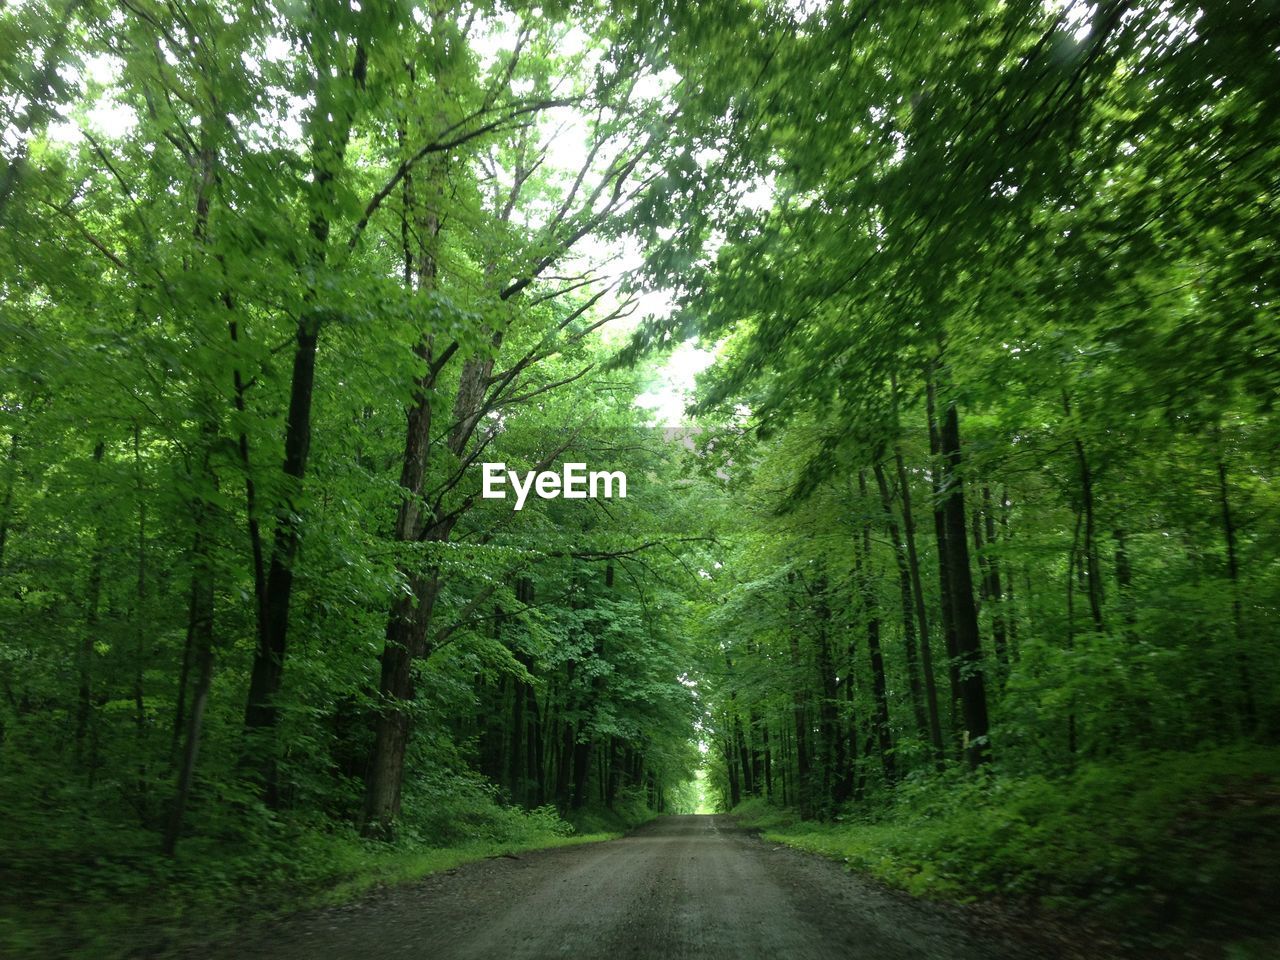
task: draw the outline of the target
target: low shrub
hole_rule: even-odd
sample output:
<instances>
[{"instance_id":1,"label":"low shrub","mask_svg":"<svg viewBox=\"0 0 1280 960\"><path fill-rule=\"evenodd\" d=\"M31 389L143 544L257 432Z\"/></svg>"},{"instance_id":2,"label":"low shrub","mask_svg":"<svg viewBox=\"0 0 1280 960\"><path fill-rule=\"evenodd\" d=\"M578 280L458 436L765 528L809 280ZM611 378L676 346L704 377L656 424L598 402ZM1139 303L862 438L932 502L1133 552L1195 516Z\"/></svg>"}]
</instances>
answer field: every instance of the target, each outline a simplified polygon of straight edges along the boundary
<instances>
[{"instance_id":1,"label":"low shrub","mask_svg":"<svg viewBox=\"0 0 1280 960\"><path fill-rule=\"evenodd\" d=\"M962 778L927 778L901 784L895 805L869 815L851 811L843 822L802 821L795 814L752 800L734 809L743 824L761 829L767 838L846 861L850 866L917 895L959 900L1002 898L1093 917L1155 946L1192 936L1226 939L1274 935L1275 925L1270 898L1280 886L1280 750L1242 746L1189 753L1153 753L1104 764L1087 764L1063 778L1002 776L999 771Z\"/></svg>"}]
</instances>

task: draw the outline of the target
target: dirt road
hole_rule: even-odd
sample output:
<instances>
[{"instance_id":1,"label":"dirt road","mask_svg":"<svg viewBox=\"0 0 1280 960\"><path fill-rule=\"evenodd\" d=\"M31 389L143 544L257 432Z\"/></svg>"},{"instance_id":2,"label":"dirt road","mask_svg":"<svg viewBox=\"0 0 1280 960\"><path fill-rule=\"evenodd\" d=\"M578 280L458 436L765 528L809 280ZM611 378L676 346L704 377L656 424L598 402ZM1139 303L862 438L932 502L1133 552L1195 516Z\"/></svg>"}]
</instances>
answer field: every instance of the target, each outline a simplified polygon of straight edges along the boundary
<instances>
[{"instance_id":1,"label":"dirt road","mask_svg":"<svg viewBox=\"0 0 1280 960\"><path fill-rule=\"evenodd\" d=\"M1045 954L975 933L959 911L923 904L881 890L849 874L837 864L770 844L743 832L724 816L663 817L620 840L486 861L339 908L306 913L248 933L204 956L227 960L362 960L546 960L560 958L615 960L816 960L830 958L869 960L1028 960Z\"/></svg>"}]
</instances>

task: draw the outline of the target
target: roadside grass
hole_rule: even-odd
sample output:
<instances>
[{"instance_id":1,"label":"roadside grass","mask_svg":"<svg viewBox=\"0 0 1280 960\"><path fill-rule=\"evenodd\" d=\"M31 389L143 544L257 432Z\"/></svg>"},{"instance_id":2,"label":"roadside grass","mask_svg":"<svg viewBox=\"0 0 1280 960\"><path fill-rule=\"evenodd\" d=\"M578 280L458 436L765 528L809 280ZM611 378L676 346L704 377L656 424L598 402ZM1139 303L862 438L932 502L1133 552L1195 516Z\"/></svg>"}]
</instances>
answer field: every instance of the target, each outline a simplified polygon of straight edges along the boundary
<instances>
[{"instance_id":1,"label":"roadside grass","mask_svg":"<svg viewBox=\"0 0 1280 960\"><path fill-rule=\"evenodd\" d=\"M507 842L488 842L444 848L432 848L416 851L405 851L361 862L350 875L300 903L302 907L338 904L354 899L375 888L405 884L469 863L492 858L517 855L527 852L602 842L619 838L623 832L600 832L565 836L546 835Z\"/></svg>"},{"instance_id":2,"label":"roadside grass","mask_svg":"<svg viewBox=\"0 0 1280 960\"><path fill-rule=\"evenodd\" d=\"M562 819L549 807L526 811L474 795L431 811L440 821L409 824L398 839L389 843L363 839L349 826L318 818L298 819L264 814L262 822L188 838L171 861L155 858L155 834L140 828L95 822L83 834L0 839L0 884L8 894L0 900L0 956L8 960L125 960L177 956L186 948L219 940L239 928L304 909L334 905L356 899L376 888L413 882L429 875L488 858L614 839L641 820L628 806L619 811L580 810L579 826Z\"/></svg>"},{"instance_id":3,"label":"roadside grass","mask_svg":"<svg viewBox=\"0 0 1280 960\"><path fill-rule=\"evenodd\" d=\"M844 861L849 867L914 895L955 901L1000 900L1099 922L1121 932L1134 947L1157 949L1190 941L1219 943L1232 960L1280 955L1273 896L1280 887L1280 749L1238 746L1193 752L1141 754L1116 763L1086 765L1061 778L954 775L913 780L900 785L893 807L833 821L801 820L796 812L752 800L733 809L743 825L759 829L766 839Z\"/></svg>"}]
</instances>

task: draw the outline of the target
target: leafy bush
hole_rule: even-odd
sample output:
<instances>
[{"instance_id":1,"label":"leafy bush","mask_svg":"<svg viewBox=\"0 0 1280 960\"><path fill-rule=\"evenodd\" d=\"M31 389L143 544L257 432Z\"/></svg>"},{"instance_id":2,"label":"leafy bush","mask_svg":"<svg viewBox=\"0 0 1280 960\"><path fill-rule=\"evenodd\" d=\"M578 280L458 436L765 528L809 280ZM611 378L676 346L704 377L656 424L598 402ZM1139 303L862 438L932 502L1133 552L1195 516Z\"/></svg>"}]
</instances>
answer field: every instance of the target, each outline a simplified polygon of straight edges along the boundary
<instances>
[{"instance_id":1,"label":"leafy bush","mask_svg":"<svg viewBox=\"0 0 1280 960\"><path fill-rule=\"evenodd\" d=\"M1267 893L1280 888L1280 750L1241 746L1187 754L1157 753L1135 756L1123 763L1085 765L1070 777L927 779L902 784L897 804L877 817L833 824L804 821L755 799L734 809L745 824L759 828L770 838L835 858L914 894L952 899L1013 898L1059 910L1092 915L1139 938L1162 942L1192 934L1266 934L1275 922L1267 911Z\"/></svg>"},{"instance_id":2,"label":"leafy bush","mask_svg":"<svg viewBox=\"0 0 1280 960\"><path fill-rule=\"evenodd\" d=\"M445 773L414 784L405 802L405 829L393 844L362 839L350 824L299 811L281 816L248 801L233 819L204 824L204 831L183 841L174 860L156 856L154 833L127 821L112 804L83 804L57 826L75 822L76 829L52 829L39 808L52 786L35 790L30 769L21 780L0 781L9 817L7 830L0 833L0 885L19 893L0 903L0 956L11 958L62 956L110 960L138 954L162 955L166 945L246 918L268 916L312 904L346 900L376 885L405 882L473 860L521 850L606 839L611 832L582 833L547 806L528 811L501 803L491 787L475 774Z\"/></svg>"},{"instance_id":3,"label":"leafy bush","mask_svg":"<svg viewBox=\"0 0 1280 960\"><path fill-rule=\"evenodd\" d=\"M619 792L612 809L592 805L571 813L570 817L576 830L582 834L616 833L624 832L652 819L657 815L648 807L643 789L625 789Z\"/></svg>"}]
</instances>

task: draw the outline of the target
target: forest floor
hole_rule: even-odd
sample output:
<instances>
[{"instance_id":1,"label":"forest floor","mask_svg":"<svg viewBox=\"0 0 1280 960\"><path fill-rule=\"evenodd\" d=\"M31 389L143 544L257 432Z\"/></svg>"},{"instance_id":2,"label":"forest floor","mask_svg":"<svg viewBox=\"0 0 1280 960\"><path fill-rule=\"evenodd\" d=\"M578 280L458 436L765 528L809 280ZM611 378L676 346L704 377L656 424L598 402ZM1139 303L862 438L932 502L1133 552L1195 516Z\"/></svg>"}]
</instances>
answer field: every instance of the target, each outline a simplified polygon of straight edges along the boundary
<instances>
[{"instance_id":1,"label":"forest floor","mask_svg":"<svg viewBox=\"0 0 1280 960\"><path fill-rule=\"evenodd\" d=\"M620 840L497 858L460 867L409 885L386 888L344 905L316 909L241 930L233 939L191 947L185 957L203 960L345 960L375 952L381 960L491 958L535 960L558 957L618 960L749 958L898 960L945 957L949 960L1027 960L1060 955L1057 945L1031 931L1004 926L974 909L916 900L850 873L837 863L762 840L724 816L671 816L652 821Z\"/></svg>"}]
</instances>

